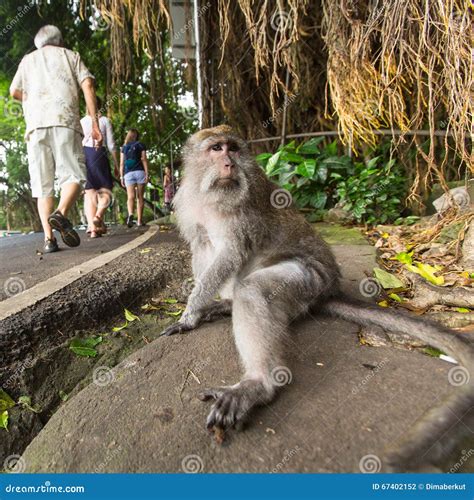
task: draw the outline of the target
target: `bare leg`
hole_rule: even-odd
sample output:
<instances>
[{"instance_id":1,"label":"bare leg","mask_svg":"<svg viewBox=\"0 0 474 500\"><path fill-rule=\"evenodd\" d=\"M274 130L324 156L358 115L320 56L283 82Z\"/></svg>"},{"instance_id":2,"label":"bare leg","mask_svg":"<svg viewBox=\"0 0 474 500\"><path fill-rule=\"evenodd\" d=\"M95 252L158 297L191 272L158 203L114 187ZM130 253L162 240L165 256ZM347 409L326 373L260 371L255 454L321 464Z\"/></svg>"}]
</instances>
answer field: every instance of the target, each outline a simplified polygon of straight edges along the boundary
<instances>
[{"instance_id":1,"label":"bare leg","mask_svg":"<svg viewBox=\"0 0 474 500\"><path fill-rule=\"evenodd\" d=\"M58 206L58 210L66 217L68 212L75 202L80 194L81 190L81 186L77 183L72 182L63 185L61 191L61 196L60 201Z\"/></svg>"},{"instance_id":2,"label":"bare leg","mask_svg":"<svg viewBox=\"0 0 474 500\"><path fill-rule=\"evenodd\" d=\"M134 211L135 197L135 186L137 185L130 185L132 186L127 186L127 201L128 215L133 215Z\"/></svg>"},{"instance_id":3,"label":"bare leg","mask_svg":"<svg viewBox=\"0 0 474 500\"><path fill-rule=\"evenodd\" d=\"M110 205L111 201L111 193L106 189L104 188L99 191L98 192L98 202L96 214L97 217L102 219L103 216L108 206Z\"/></svg>"},{"instance_id":4,"label":"bare leg","mask_svg":"<svg viewBox=\"0 0 474 500\"><path fill-rule=\"evenodd\" d=\"M144 196L145 184L138 184L137 187L137 224L140 225L142 224L142 220L144 205Z\"/></svg>"},{"instance_id":5,"label":"bare leg","mask_svg":"<svg viewBox=\"0 0 474 500\"><path fill-rule=\"evenodd\" d=\"M95 218L97 210L97 193L95 189L87 189L85 192L84 205L84 209L87 220L88 226L88 230L94 229L93 220Z\"/></svg>"},{"instance_id":6,"label":"bare leg","mask_svg":"<svg viewBox=\"0 0 474 500\"><path fill-rule=\"evenodd\" d=\"M54 209L54 197L46 197L44 198L38 198L37 201L38 210L45 235L45 239L53 239L53 232L51 227L48 221L49 216L50 216Z\"/></svg>"}]
</instances>

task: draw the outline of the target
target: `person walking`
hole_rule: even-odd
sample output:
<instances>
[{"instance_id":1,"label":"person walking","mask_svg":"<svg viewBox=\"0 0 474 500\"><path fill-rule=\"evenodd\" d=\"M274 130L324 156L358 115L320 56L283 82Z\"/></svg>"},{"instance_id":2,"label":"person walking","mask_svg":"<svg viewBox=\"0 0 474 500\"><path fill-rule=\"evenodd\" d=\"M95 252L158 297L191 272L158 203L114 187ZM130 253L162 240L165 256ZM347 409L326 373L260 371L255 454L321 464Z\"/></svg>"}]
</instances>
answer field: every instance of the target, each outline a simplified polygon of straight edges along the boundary
<instances>
[{"instance_id":1,"label":"person walking","mask_svg":"<svg viewBox=\"0 0 474 500\"><path fill-rule=\"evenodd\" d=\"M101 236L106 233L107 229L104 221L104 214L112 199L113 178L111 174L109 161L106 148L103 146L99 148L94 147L94 141L92 137L93 125L93 120L91 116L87 115L81 119L81 124L84 135L84 138L82 142L84 150L87 174L87 178L85 188L84 205L84 209L88 225L87 233L89 233L91 238L95 238ZM98 117L99 126L101 134L114 163L114 172L116 177L119 177L118 157L115 145L112 125L109 119L101 114L102 106L101 98L97 97Z\"/></svg>"},{"instance_id":2,"label":"person walking","mask_svg":"<svg viewBox=\"0 0 474 500\"><path fill-rule=\"evenodd\" d=\"M133 227L133 219L135 200L137 204L137 226L143 226L144 192L148 179L148 164L145 145L139 142L139 132L135 129L129 129L123 146L121 150L120 161L120 173L122 186L127 188L127 200L128 216L125 224L129 227Z\"/></svg>"},{"instance_id":3,"label":"person walking","mask_svg":"<svg viewBox=\"0 0 474 500\"><path fill-rule=\"evenodd\" d=\"M64 48L62 34L56 26L46 25L39 30L35 37L34 42L37 49L22 59L10 87L10 95L22 103L26 126L25 140L27 144L29 172L33 197L37 198L38 209L45 235L44 253L56 252L59 248L52 229L59 231L65 244L72 247L80 245L80 238L67 217L68 213L80 194L86 178L86 173L82 143L79 107L79 88L83 92L88 112L92 119L92 127L91 136L98 148L103 141L98 122L94 78L82 61L79 54ZM57 208L54 212L54 181L56 176L60 190L60 200Z\"/></svg>"},{"instance_id":4,"label":"person walking","mask_svg":"<svg viewBox=\"0 0 474 500\"><path fill-rule=\"evenodd\" d=\"M175 193L173 175L172 177L171 167L167 166L164 171L163 179L164 199L164 203L168 213L171 209L171 204Z\"/></svg>"}]
</instances>

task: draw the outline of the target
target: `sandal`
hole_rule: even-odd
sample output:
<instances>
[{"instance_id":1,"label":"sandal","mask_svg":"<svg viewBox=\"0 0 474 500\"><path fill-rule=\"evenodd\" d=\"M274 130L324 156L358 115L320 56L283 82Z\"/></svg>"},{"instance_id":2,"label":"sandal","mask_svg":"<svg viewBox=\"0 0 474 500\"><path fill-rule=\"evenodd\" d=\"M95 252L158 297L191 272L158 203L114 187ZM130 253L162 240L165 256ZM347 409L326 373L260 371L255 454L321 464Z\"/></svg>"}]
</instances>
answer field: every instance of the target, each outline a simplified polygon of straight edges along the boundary
<instances>
[{"instance_id":1,"label":"sandal","mask_svg":"<svg viewBox=\"0 0 474 500\"><path fill-rule=\"evenodd\" d=\"M102 218L95 216L93 220L94 229L92 230L94 231L100 235L105 234L106 234L107 230L106 226Z\"/></svg>"},{"instance_id":2,"label":"sandal","mask_svg":"<svg viewBox=\"0 0 474 500\"><path fill-rule=\"evenodd\" d=\"M90 233L90 237L91 239L101 237L102 235L101 233L95 230L92 230Z\"/></svg>"}]
</instances>

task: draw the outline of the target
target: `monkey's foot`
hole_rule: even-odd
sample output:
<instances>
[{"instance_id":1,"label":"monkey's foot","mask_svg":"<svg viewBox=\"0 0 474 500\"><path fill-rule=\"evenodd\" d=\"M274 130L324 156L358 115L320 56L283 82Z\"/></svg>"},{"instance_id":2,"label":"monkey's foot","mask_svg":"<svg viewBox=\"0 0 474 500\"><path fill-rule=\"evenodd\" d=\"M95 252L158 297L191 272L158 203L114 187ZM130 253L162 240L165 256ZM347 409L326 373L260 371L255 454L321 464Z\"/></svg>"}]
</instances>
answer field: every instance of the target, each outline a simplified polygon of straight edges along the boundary
<instances>
[{"instance_id":1,"label":"monkey's foot","mask_svg":"<svg viewBox=\"0 0 474 500\"><path fill-rule=\"evenodd\" d=\"M200 393L198 397L203 401L214 399L216 400L207 418L206 425L209 430L216 428L226 429L231 428L243 422L252 408L258 405L269 401L272 397L272 393L264 385L260 380L244 380L233 386L229 386L212 389L207 389Z\"/></svg>"},{"instance_id":2,"label":"monkey's foot","mask_svg":"<svg viewBox=\"0 0 474 500\"><path fill-rule=\"evenodd\" d=\"M159 336L168 336L187 331L189 331L195 328L196 327L183 323L178 322L169 326L162 331Z\"/></svg>"}]
</instances>

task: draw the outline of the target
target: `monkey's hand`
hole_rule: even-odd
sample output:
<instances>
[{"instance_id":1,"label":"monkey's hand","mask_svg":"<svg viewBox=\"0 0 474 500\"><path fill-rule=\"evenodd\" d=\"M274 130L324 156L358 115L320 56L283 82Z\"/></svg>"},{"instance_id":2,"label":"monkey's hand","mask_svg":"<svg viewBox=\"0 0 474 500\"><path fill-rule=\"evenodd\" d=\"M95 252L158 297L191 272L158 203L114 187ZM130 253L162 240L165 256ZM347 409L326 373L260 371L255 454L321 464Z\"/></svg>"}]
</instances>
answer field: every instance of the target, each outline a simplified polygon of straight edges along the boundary
<instances>
[{"instance_id":1,"label":"monkey's hand","mask_svg":"<svg viewBox=\"0 0 474 500\"><path fill-rule=\"evenodd\" d=\"M181 318L180 317L180 321L169 326L159 335L162 336L168 336L179 333L178 334L195 329L199 325L201 321L201 314L196 312L191 311L186 309Z\"/></svg>"}]
</instances>

